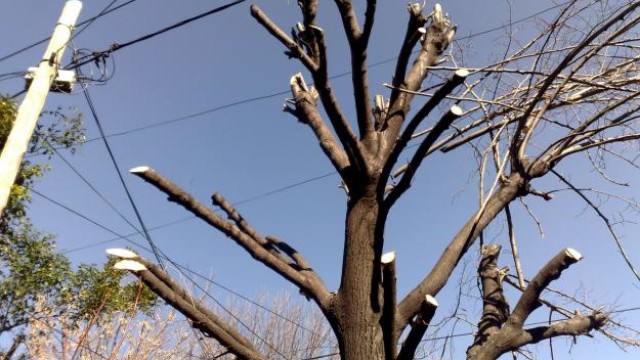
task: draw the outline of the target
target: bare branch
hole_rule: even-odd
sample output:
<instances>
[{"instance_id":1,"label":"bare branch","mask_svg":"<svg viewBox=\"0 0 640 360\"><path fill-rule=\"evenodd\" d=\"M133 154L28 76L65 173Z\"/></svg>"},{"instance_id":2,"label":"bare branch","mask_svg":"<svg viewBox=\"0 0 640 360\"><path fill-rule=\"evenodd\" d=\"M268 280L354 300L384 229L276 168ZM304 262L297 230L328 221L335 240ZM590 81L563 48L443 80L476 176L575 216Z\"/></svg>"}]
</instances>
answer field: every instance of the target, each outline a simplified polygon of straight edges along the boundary
<instances>
[{"instance_id":1,"label":"bare branch","mask_svg":"<svg viewBox=\"0 0 640 360\"><path fill-rule=\"evenodd\" d=\"M625 262L635 277L640 281L640 273L636 270L618 236L614 230L610 221L606 215L601 211L599 207L590 200L580 189L573 185L570 181L555 170L550 171L562 182L568 186L597 214L604 223L615 242L617 247Z\"/></svg>"},{"instance_id":2,"label":"bare branch","mask_svg":"<svg viewBox=\"0 0 640 360\"><path fill-rule=\"evenodd\" d=\"M519 254L518 249L514 226L509 205L505 206L505 213L507 221L509 240L512 255L516 272L517 277L521 288L525 288L524 276L522 271L522 267Z\"/></svg>"},{"instance_id":3,"label":"bare branch","mask_svg":"<svg viewBox=\"0 0 640 360\"><path fill-rule=\"evenodd\" d=\"M131 170L133 174L140 177L168 195L169 201L176 202L195 215L226 235L242 247L255 259L276 272L311 296L323 308L327 306L331 296L317 275L310 276L310 272L304 273L293 267L268 249L267 244L261 243L233 224L226 221L176 185L149 167L138 167Z\"/></svg>"},{"instance_id":4,"label":"bare branch","mask_svg":"<svg viewBox=\"0 0 640 360\"><path fill-rule=\"evenodd\" d=\"M317 71L319 66L305 51L301 46L292 39L269 18L257 5L253 4L250 6L251 14L264 28L288 49L287 55L300 59L307 69L312 72Z\"/></svg>"},{"instance_id":5,"label":"bare branch","mask_svg":"<svg viewBox=\"0 0 640 360\"><path fill-rule=\"evenodd\" d=\"M520 336L516 338L513 344L513 348L518 348L522 346L536 343L540 341L554 337L570 335L571 336L577 336L586 334L590 331L599 329L607 323L608 317L603 313L595 311L590 315L585 316L577 314L573 318L553 323L552 325L526 329Z\"/></svg>"},{"instance_id":6,"label":"bare branch","mask_svg":"<svg viewBox=\"0 0 640 360\"><path fill-rule=\"evenodd\" d=\"M355 104L360 137L362 139L369 139L373 131L373 116L369 102L369 93L367 60L367 49L369 37L375 14L376 0L367 0L366 20L365 18L366 33L360 29L355 11L350 0L335 0L336 4L340 13L345 33L348 40L351 56L351 62L352 80Z\"/></svg>"},{"instance_id":7,"label":"bare branch","mask_svg":"<svg viewBox=\"0 0 640 360\"><path fill-rule=\"evenodd\" d=\"M523 293L509 318L509 322L511 326L521 327L532 312L540 306L539 297L542 292L550 282L558 278L561 274L561 272L573 264L582 259L582 255L578 251L568 248L562 251L549 261L537 274L531 281Z\"/></svg>"},{"instance_id":8,"label":"bare branch","mask_svg":"<svg viewBox=\"0 0 640 360\"><path fill-rule=\"evenodd\" d=\"M382 327L388 330L384 332L384 337L385 355L387 360L394 360L396 353L397 335L395 329L396 301L396 256L395 252L389 252L381 256L382 273L383 301Z\"/></svg>"},{"instance_id":9,"label":"bare branch","mask_svg":"<svg viewBox=\"0 0 640 360\"><path fill-rule=\"evenodd\" d=\"M435 298L430 295L426 295L421 307L420 312L411 323L411 329L402 345L401 349L396 359L399 360L413 360L415 357L415 353L432 319L439 304L438 303Z\"/></svg>"},{"instance_id":10,"label":"bare branch","mask_svg":"<svg viewBox=\"0 0 640 360\"><path fill-rule=\"evenodd\" d=\"M497 265L497 260L502 246L495 244L487 244L482 247L481 252L482 257L478 269L478 273L482 286L482 292L483 308L482 315L478 324L478 329L472 347L481 345L486 342L488 337L497 332L505 322L509 316L509 306L503 294L502 281L507 272L503 269L499 269Z\"/></svg>"},{"instance_id":11,"label":"bare branch","mask_svg":"<svg viewBox=\"0 0 640 360\"><path fill-rule=\"evenodd\" d=\"M393 84L399 88L414 91L418 90L428 74L430 66L435 65L444 51L452 41L455 34L455 27L444 14L440 5L436 4L430 18L431 20L426 29L422 28L424 34L420 37L421 47L408 73L404 78L395 78ZM382 129L388 128L384 133L387 140L387 147L383 153L385 158L392 150L393 143L400 133L402 125L409 110L413 95L410 93L397 91L399 92L392 93L386 125ZM422 10L421 5L410 5L410 19L408 31L418 31L414 28L423 18L419 14ZM413 37L407 33L407 44L403 44L401 51L401 58L396 69L396 76L401 76L405 67L400 61L408 60L407 45L413 45Z\"/></svg>"},{"instance_id":12,"label":"bare branch","mask_svg":"<svg viewBox=\"0 0 640 360\"><path fill-rule=\"evenodd\" d=\"M347 180L344 171L349 165L349 161L344 151L337 142L332 133L323 120L316 106L316 101L318 95L314 88L308 88L301 74L299 73L291 78L290 84L296 108L291 111L298 119L301 122L308 125L312 130L319 141L320 146L344 180Z\"/></svg>"},{"instance_id":13,"label":"bare branch","mask_svg":"<svg viewBox=\"0 0 640 360\"><path fill-rule=\"evenodd\" d=\"M385 206L391 208L397 200L410 186L413 178L423 160L431 147L444 131L448 129L454 121L462 115L463 110L454 104L441 118L421 143L408 164L401 179L395 188L390 193L385 200Z\"/></svg>"},{"instance_id":14,"label":"bare branch","mask_svg":"<svg viewBox=\"0 0 640 360\"><path fill-rule=\"evenodd\" d=\"M450 242L427 276L398 304L398 312L397 319L399 332L408 324L409 319L419 311L422 300L426 294L437 294L446 283L460 260L479 235L508 204L520 195L525 183L523 179L517 174L511 174L497 191L487 198L483 206L475 213L471 217Z\"/></svg>"},{"instance_id":15,"label":"bare branch","mask_svg":"<svg viewBox=\"0 0 640 360\"><path fill-rule=\"evenodd\" d=\"M640 134L630 134L613 137L604 138L600 139L593 139L587 140L583 142L570 147L564 150L557 158L565 157L571 154L587 150L591 148L598 147L608 144L627 141L640 139Z\"/></svg>"},{"instance_id":16,"label":"bare branch","mask_svg":"<svg viewBox=\"0 0 640 360\"><path fill-rule=\"evenodd\" d=\"M634 11L640 6L640 3L634 3L627 6L621 11L608 19L605 23L592 31L572 50L564 57L550 74L545 79L531 104L520 118L514 137L512 148L512 152L514 155L514 164L517 169L523 167L522 163L525 159L524 154L525 148L532 134L540 119L549 106L550 102L546 101L535 117L530 117L537 103L541 100L556 78L578 55L581 51L591 43L599 36ZM580 69L588 60L590 56L583 56L579 64L574 66L569 76L563 81L563 85L567 83L568 79ZM639 21L636 19L610 35L607 39L614 39L626 29ZM563 87L558 85L550 98L555 99ZM591 50L590 54L594 54L601 47L597 47Z\"/></svg>"},{"instance_id":17,"label":"bare branch","mask_svg":"<svg viewBox=\"0 0 640 360\"><path fill-rule=\"evenodd\" d=\"M401 94L400 89L406 89L404 85L407 68L411 55L413 49L416 45L421 37L421 33L419 32L419 28L423 27L427 20L422 13L422 6L418 3L410 3L408 6L409 18L405 35L396 64L394 75L392 81L393 86L390 98L392 103L396 103L397 99ZM376 130L382 130L385 126L380 125Z\"/></svg>"},{"instance_id":18,"label":"bare branch","mask_svg":"<svg viewBox=\"0 0 640 360\"><path fill-rule=\"evenodd\" d=\"M394 145L393 150L387 159L385 164L386 172L384 169L382 174L386 174L392 170L391 169L397 160L400 154L406 147L408 143L413 137L416 130L420 124L443 99L465 80L469 73L466 69L459 69L454 72L452 77L440 87L418 111L408 123L401 135ZM431 130L430 132L434 131L438 125L437 123Z\"/></svg>"},{"instance_id":19,"label":"bare branch","mask_svg":"<svg viewBox=\"0 0 640 360\"><path fill-rule=\"evenodd\" d=\"M362 33L360 39L361 42L367 45L372 31L376 12L377 0L367 0L367 5L365 13L365 18Z\"/></svg>"},{"instance_id":20,"label":"bare branch","mask_svg":"<svg viewBox=\"0 0 640 360\"><path fill-rule=\"evenodd\" d=\"M240 333L203 306L191 296L166 273L159 267L141 258L133 260L123 260L120 262L137 262L147 269L131 268L129 271L136 276L141 279L143 283L173 307L192 321L192 326L201 331L208 336L215 338L220 344L228 349L233 354L242 359L261 360L266 358L259 354L247 339L243 337ZM123 266L118 266L118 268L123 268Z\"/></svg>"}]
</instances>

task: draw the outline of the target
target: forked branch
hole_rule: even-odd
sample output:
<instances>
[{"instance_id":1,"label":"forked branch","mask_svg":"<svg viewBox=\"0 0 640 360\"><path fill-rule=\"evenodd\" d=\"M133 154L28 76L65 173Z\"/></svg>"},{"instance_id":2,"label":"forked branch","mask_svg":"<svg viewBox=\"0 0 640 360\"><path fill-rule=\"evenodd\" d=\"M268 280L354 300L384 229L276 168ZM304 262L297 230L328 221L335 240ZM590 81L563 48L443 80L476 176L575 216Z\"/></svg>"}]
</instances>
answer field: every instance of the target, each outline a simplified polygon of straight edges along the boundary
<instances>
[{"instance_id":1,"label":"forked branch","mask_svg":"<svg viewBox=\"0 0 640 360\"><path fill-rule=\"evenodd\" d=\"M497 359L501 354L553 337L565 335L580 335L601 327L605 324L608 318L605 314L597 311L587 316L576 314L569 319L557 322L547 326L525 329L524 322L533 311L542 304L540 295L550 282L558 278L562 271L582 258L580 253L572 249L565 249L555 256L541 269L523 292L513 312L509 315L509 309L502 293L502 280L506 273L497 269L494 263L500 246L492 245L483 247L483 259L480 267L483 292L484 309L475 341L467 350L467 360L474 360Z\"/></svg>"},{"instance_id":2,"label":"forked branch","mask_svg":"<svg viewBox=\"0 0 640 360\"><path fill-rule=\"evenodd\" d=\"M349 166L349 160L346 154L335 138L333 134L322 118L317 108L317 102L318 94L314 87L308 87L305 82L302 74L298 73L293 76L290 81L290 85L293 97L293 108L286 105L285 110L293 114L300 122L309 126L318 140L321 148L325 154L330 160L345 182L348 181L344 170Z\"/></svg>"},{"instance_id":3,"label":"forked branch","mask_svg":"<svg viewBox=\"0 0 640 360\"><path fill-rule=\"evenodd\" d=\"M177 203L230 238L243 248L254 258L300 288L306 294L310 296L324 309L328 304L331 297L323 282L311 268L300 269L296 263L287 261L280 251L264 238L260 236L250 227L244 221L224 198L219 195L214 195L214 200L227 214L233 221L233 223L224 219L207 207L196 200L189 194L172 182L149 167L138 167L131 170L133 174L140 177L168 195L168 200Z\"/></svg>"},{"instance_id":4,"label":"forked branch","mask_svg":"<svg viewBox=\"0 0 640 360\"><path fill-rule=\"evenodd\" d=\"M526 183L518 174L509 175L501 186L492 194L488 198L481 208L476 211L453 238L433 267L427 275L399 304L397 316L398 328L400 332L408 325L410 319L419 313L422 301L427 294L434 296L444 287L460 260L481 233L509 203L521 195Z\"/></svg>"},{"instance_id":5,"label":"forked branch","mask_svg":"<svg viewBox=\"0 0 640 360\"><path fill-rule=\"evenodd\" d=\"M299 44L291 38L283 31L255 4L251 6L252 16L276 38L288 48L292 56L299 58L312 75L316 90L334 130L344 149L349 159L350 164L356 169L367 172L367 161L365 161L365 151L353 132L345 115L340 107L329 80L324 32L319 26L315 25L315 13L317 5L315 1L301 3L301 8L305 24L300 24L297 35L301 43ZM305 53L305 48L310 49Z\"/></svg>"},{"instance_id":6,"label":"forked branch","mask_svg":"<svg viewBox=\"0 0 640 360\"><path fill-rule=\"evenodd\" d=\"M550 282L560 277L562 271L582 259L582 255L578 251L568 248L560 252L545 265L530 282L521 296L509 319L510 325L521 327L532 312L541 305L539 301L540 295L544 289L548 286Z\"/></svg>"},{"instance_id":7,"label":"forked branch","mask_svg":"<svg viewBox=\"0 0 640 360\"><path fill-rule=\"evenodd\" d=\"M404 75L403 78L394 78L393 84L400 89L408 90L410 92L397 91L393 92L390 101L388 116L383 129L387 128L384 135L387 141L387 146L383 154L385 159L392 150L394 142L399 135L414 96L411 92L418 91L428 74L430 67L436 64L440 57L450 44L455 34L455 27L445 15L440 5L436 4L429 17L430 21L424 28L414 27L425 19L421 14L422 6L413 4L409 6L410 18L405 42L401 49L395 76L398 77ZM409 60L411 51L409 47L415 44L415 35L420 40L420 50L405 76L406 65L401 62Z\"/></svg>"}]
</instances>

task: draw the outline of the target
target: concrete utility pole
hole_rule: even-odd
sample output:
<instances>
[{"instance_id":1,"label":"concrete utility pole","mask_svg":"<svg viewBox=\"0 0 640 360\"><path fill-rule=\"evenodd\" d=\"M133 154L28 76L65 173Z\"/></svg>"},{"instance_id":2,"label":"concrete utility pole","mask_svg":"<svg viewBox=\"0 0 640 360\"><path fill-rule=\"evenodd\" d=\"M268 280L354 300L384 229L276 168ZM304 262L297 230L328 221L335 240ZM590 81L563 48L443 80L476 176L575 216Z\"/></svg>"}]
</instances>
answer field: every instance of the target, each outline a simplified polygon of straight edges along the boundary
<instances>
[{"instance_id":1,"label":"concrete utility pole","mask_svg":"<svg viewBox=\"0 0 640 360\"><path fill-rule=\"evenodd\" d=\"M81 1L75 0L70 0L66 2L43 58L38 66L24 99L20 106L14 123L0 156L0 215L4 210L8 201L11 189L19 170L23 157L26 152L38 119L43 108L48 93L57 74L61 59L82 7Z\"/></svg>"}]
</instances>

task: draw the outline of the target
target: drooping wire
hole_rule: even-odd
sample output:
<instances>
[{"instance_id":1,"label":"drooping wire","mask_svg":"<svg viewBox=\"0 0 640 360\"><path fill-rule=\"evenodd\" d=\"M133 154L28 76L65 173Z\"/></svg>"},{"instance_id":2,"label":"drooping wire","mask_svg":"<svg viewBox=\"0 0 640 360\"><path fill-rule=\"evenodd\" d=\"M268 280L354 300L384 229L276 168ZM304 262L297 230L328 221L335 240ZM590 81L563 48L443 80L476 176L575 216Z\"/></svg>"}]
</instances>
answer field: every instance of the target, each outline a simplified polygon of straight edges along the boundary
<instances>
[{"instance_id":1,"label":"drooping wire","mask_svg":"<svg viewBox=\"0 0 640 360\"><path fill-rule=\"evenodd\" d=\"M179 22L156 31L139 37L121 44L119 43L115 43L107 50L100 52L96 52L95 55L91 56L86 59L79 59L66 69L74 69L90 62L95 61L95 57L108 56L117 51L136 44L145 41L162 34L175 29L186 25L190 23L210 15L217 13L244 2L246 0L237 0L215 8L186 19Z\"/></svg>"},{"instance_id":2,"label":"drooping wire","mask_svg":"<svg viewBox=\"0 0 640 360\"><path fill-rule=\"evenodd\" d=\"M59 207L83 219L104 230L112 234L117 236L135 246L141 246L132 240L127 236L123 236L106 226L92 219L78 211L32 188L30 191L46 200Z\"/></svg>"},{"instance_id":3,"label":"drooping wire","mask_svg":"<svg viewBox=\"0 0 640 360\"><path fill-rule=\"evenodd\" d=\"M145 238L149 244L156 259L159 265L164 268L164 264L160 257L158 250L147 229L143 219L125 181L114 154L107 139L103 138L103 142L125 192L128 199L133 209L137 219L142 229ZM104 137L105 133L90 95L88 89L85 84L81 84L83 87L83 94L86 100L93 118L99 131L101 136Z\"/></svg>"},{"instance_id":4,"label":"drooping wire","mask_svg":"<svg viewBox=\"0 0 640 360\"><path fill-rule=\"evenodd\" d=\"M109 12L109 9L119 0L112 0L109 4L102 9L97 15L78 25L81 27L81 28L74 32L74 33L70 40L71 41L81 34L83 32L90 26L100 17L103 16ZM129 3L133 1L136 1L134 0L130 1L129 2Z\"/></svg>"},{"instance_id":5,"label":"drooping wire","mask_svg":"<svg viewBox=\"0 0 640 360\"><path fill-rule=\"evenodd\" d=\"M9 80L20 77L23 77L26 73L26 71L13 71L15 72L3 73L5 74L0 74L0 81L4 81Z\"/></svg>"},{"instance_id":6,"label":"drooping wire","mask_svg":"<svg viewBox=\"0 0 640 360\"><path fill-rule=\"evenodd\" d=\"M124 214L117 209L93 184L72 165L69 160L65 157L56 149L49 145L53 150L54 152L85 184L111 209L122 219L130 226L139 234L140 230L124 216Z\"/></svg>"},{"instance_id":7,"label":"drooping wire","mask_svg":"<svg viewBox=\"0 0 640 360\"><path fill-rule=\"evenodd\" d=\"M241 200L233 203L234 207L240 205L259 200L309 183L321 180L337 173L338 172L333 171L328 173L307 179L287 185L253 196ZM68 253L83 250L116 241L121 240L127 236L132 236L140 233L139 231L128 235L105 240L94 244L92 244L70 249L65 251L64 253ZM196 219L196 216L189 216L159 225L148 229L151 231L175 225L189 220Z\"/></svg>"},{"instance_id":8,"label":"drooping wire","mask_svg":"<svg viewBox=\"0 0 640 360\"><path fill-rule=\"evenodd\" d=\"M88 49L83 48L79 49L74 49L72 57L72 62L79 62L80 59L93 57L94 61L90 63L91 67L86 74L82 67L76 68L77 78L79 81L103 84L109 81L115 75L115 67L116 65L112 55L104 56L95 56L95 53Z\"/></svg>"},{"instance_id":9,"label":"drooping wire","mask_svg":"<svg viewBox=\"0 0 640 360\"><path fill-rule=\"evenodd\" d=\"M143 126L120 132L107 135L109 137L121 136L173 123L195 118L225 109L248 104L257 101L291 93L289 89L264 95L257 96L244 99L207 109L194 113L170 119L157 123ZM531 19L535 17L556 9L569 3L571 1L568 1L549 7L535 13L519 19L505 25L492 28L460 37L456 40L465 40L504 29L508 27ZM88 63L94 62L100 57L106 57L108 52L110 56L113 51L108 50L100 52L92 52L92 55L86 55L75 60L78 65L74 65L69 68L75 68ZM393 61L398 57L392 57L369 64L369 68L377 67ZM347 71L338 74L332 75L329 79L333 80L350 75L351 71ZM91 138L85 142L92 142L101 138ZM15 98L25 92L23 91L13 96ZM137 40L133 40L125 44L127 44Z\"/></svg>"},{"instance_id":10,"label":"drooping wire","mask_svg":"<svg viewBox=\"0 0 640 360\"><path fill-rule=\"evenodd\" d=\"M82 25L90 24L97 19L111 13L128 5L138 0L130 0L107 11L103 10L99 14L81 22L77 26L84 26ZM51 39L51 36L43 39L32 44L15 51L0 58L0 62L4 61L15 56L31 49L46 42ZM82 28L79 32L83 32Z\"/></svg>"}]
</instances>

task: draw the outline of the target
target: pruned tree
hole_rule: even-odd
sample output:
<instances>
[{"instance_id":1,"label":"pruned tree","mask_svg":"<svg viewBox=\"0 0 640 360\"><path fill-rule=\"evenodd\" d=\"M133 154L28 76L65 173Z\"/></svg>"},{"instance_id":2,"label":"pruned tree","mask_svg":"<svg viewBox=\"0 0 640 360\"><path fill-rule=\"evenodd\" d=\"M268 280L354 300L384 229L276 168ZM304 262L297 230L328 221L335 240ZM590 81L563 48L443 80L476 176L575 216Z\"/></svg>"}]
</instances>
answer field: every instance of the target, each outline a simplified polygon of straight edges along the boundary
<instances>
[{"instance_id":1,"label":"pruned tree","mask_svg":"<svg viewBox=\"0 0 640 360\"><path fill-rule=\"evenodd\" d=\"M132 173L158 188L174 201L240 245L249 255L296 286L321 309L335 333L342 359L412 359L437 309L437 297L463 258L479 240L488 226L504 216L511 231L511 204L535 195L551 201L555 190L545 191L533 187L538 178L552 177L572 192L603 220L630 269L640 279L616 234L614 225L586 191L558 171L558 164L570 156L585 155L597 171L607 177L600 165L606 157L614 157L638 168L636 153L628 150L637 144L639 79L636 29L640 22L639 1L569 1L559 9L556 18L544 25L541 32L494 64L481 68L461 67L449 48L455 38L456 27L438 3L430 10L419 3L409 4L406 35L401 41L388 97L369 94L367 52L376 13L376 0L368 0L362 10L353 1L335 0L350 52L355 119L349 119L333 89L328 71L327 36L317 20L318 0L298 0L302 18L289 33L277 25L256 5L251 5L251 15L286 48L286 54L302 63L314 85L298 72L289 81L292 97L285 103L285 110L311 129L321 149L339 174L347 195L343 263L339 288L331 292L309 262L288 242L259 233L221 194L213 194L212 203L226 215L226 219L148 166L132 169ZM395 204L409 189L426 156L467 148L478 158L479 204L443 249L428 248L432 252L441 251L441 256L420 282L402 298L397 297L394 253L383 254L386 221ZM560 310L567 319L533 329L524 323L541 304L561 310L540 295L566 268L583 258L576 249L561 250L528 282L520 269L514 236L509 237L516 270L515 282L497 263L500 246L483 244L478 274L483 305L475 337L466 354L469 360L492 359L542 340L560 336L576 336L602 329L611 317L598 309L586 314ZM132 271L160 296L193 321L194 326L214 338L240 359L265 359L241 333L221 320L219 316L196 302L166 271L135 254L126 253L118 266ZM510 310L502 288L506 280L523 292ZM401 155L411 160L400 165Z\"/></svg>"}]
</instances>

